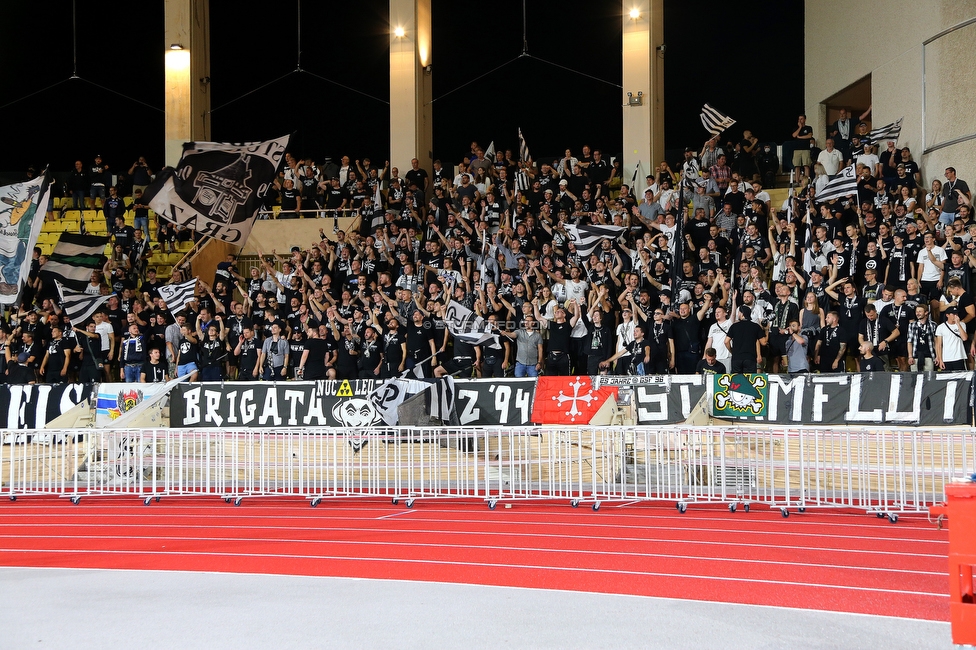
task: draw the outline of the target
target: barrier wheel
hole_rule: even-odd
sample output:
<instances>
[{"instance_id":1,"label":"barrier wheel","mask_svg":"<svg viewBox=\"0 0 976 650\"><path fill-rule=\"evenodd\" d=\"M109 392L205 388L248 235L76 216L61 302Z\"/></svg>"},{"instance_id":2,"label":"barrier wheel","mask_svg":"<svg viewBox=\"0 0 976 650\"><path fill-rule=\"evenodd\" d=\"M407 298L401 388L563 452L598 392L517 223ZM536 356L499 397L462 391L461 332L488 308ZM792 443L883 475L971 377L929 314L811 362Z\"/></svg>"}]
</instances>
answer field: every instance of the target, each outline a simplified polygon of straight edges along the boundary
<instances>
[{"instance_id":1,"label":"barrier wheel","mask_svg":"<svg viewBox=\"0 0 976 650\"><path fill-rule=\"evenodd\" d=\"M400 500L396 498L392 498L391 501L393 505L398 505L399 501Z\"/></svg>"},{"instance_id":2,"label":"barrier wheel","mask_svg":"<svg viewBox=\"0 0 976 650\"><path fill-rule=\"evenodd\" d=\"M578 508L579 504L579 500L577 499L573 499L572 501L571 499L570 505L574 508Z\"/></svg>"},{"instance_id":3,"label":"barrier wheel","mask_svg":"<svg viewBox=\"0 0 976 650\"><path fill-rule=\"evenodd\" d=\"M244 497L237 497L234 501L234 503L235 507L239 507L241 505L243 498Z\"/></svg>"},{"instance_id":4,"label":"barrier wheel","mask_svg":"<svg viewBox=\"0 0 976 650\"><path fill-rule=\"evenodd\" d=\"M737 508L735 503L730 503L728 507L729 511L732 513L736 512L736 510Z\"/></svg>"},{"instance_id":5,"label":"barrier wheel","mask_svg":"<svg viewBox=\"0 0 976 650\"><path fill-rule=\"evenodd\" d=\"M744 512L748 513L750 510L750 506L748 503L743 505Z\"/></svg>"},{"instance_id":6,"label":"barrier wheel","mask_svg":"<svg viewBox=\"0 0 976 650\"><path fill-rule=\"evenodd\" d=\"M592 509L594 512L599 511L601 507L601 502L597 501L592 504Z\"/></svg>"},{"instance_id":7,"label":"barrier wheel","mask_svg":"<svg viewBox=\"0 0 976 650\"><path fill-rule=\"evenodd\" d=\"M876 515L877 518L883 518L886 516L884 512L877 512Z\"/></svg>"},{"instance_id":8,"label":"barrier wheel","mask_svg":"<svg viewBox=\"0 0 976 650\"><path fill-rule=\"evenodd\" d=\"M784 518L788 518L789 516L789 510L785 508L781 508L781 513Z\"/></svg>"},{"instance_id":9,"label":"barrier wheel","mask_svg":"<svg viewBox=\"0 0 976 650\"><path fill-rule=\"evenodd\" d=\"M161 499L161 496L156 496L154 500L158 503Z\"/></svg>"},{"instance_id":10,"label":"barrier wheel","mask_svg":"<svg viewBox=\"0 0 976 650\"><path fill-rule=\"evenodd\" d=\"M405 501L405 506L408 508L412 508L414 504L414 499L409 499Z\"/></svg>"},{"instance_id":11,"label":"barrier wheel","mask_svg":"<svg viewBox=\"0 0 976 650\"><path fill-rule=\"evenodd\" d=\"M9 500L13 502L14 502L17 500L17 496L12 494L9 496Z\"/></svg>"},{"instance_id":12,"label":"barrier wheel","mask_svg":"<svg viewBox=\"0 0 976 650\"><path fill-rule=\"evenodd\" d=\"M687 509L687 504L683 503L677 503L677 508L680 513L685 513Z\"/></svg>"},{"instance_id":13,"label":"barrier wheel","mask_svg":"<svg viewBox=\"0 0 976 650\"><path fill-rule=\"evenodd\" d=\"M321 501L321 499L317 497L313 498L310 502L310 506L313 508L317 507Z\"/></svg>"},{"instance_id":14,"label":"barrier wheel","mask_svg":"<svg viewBox=\"0 0 976 650\"><path fill-rule=\"evenodd\" d=\"M892 513L888 515L889 522L893 524L897 523L899 518L897 514L896 513Z\"/></svg>"},{"instance_id":15,"label":"barrier wheel","mask_svg":"<svg viewBox=\"0 0 976 650\"><path fill-rule=\"evenodd\" d=\"M152 497L146 497L144 500L144 505L147 506L151 505L152 501Z\"/></svg>"},{"instance_id":16,"label":"barrier wheel","mask_svg":"<svg viewBox=\"0 0 976 650\"><path fill-rule=\"evenodd\" d=\"M231 497L223 497L223 501L226 503L230 503L231 501Z\"/></svg>"},{"instance_id":17,"label":"barrier wheel","mask_svg":"<svg viewBox=\"0 0 976 650\"><path fill-rule=\"evenodd\" d=\"M495 509L497 505L497 501L493 500L489 500L488 502L488 506L490 510L494 510Z\"/></svg>"},{"instance_id":18,"label":"barrier wheel","mask_svg":"<svg viewBox=\"0 0 976 650\"><path fill-rule=\"evenodd\" d=\"M70 499L71 503L75 505L78 505L82 497L78 496L71 496Z\"/></svg>"},{"instance_id":19,"label":"barrier wheel","mask_svg":"<svg viewBox=\"0 0 976 650\"><path fill-rule=\"evenodd\" d=\"M806 508L805 507L801 507L796 510L800 513L804 513L806 510Z\"/></svg>"}]
</instances>

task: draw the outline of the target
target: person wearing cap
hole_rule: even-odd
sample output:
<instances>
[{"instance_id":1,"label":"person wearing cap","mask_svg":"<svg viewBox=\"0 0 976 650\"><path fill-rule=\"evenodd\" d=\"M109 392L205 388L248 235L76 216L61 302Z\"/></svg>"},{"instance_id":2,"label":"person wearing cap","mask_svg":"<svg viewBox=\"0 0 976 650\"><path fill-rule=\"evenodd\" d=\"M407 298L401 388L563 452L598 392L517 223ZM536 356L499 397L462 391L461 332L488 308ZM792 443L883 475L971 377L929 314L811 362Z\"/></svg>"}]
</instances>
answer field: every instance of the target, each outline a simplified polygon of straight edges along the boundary
<instances>
[{"instance_id":1,"label":"person wearing cap","mask_svg":"<svg viewBox=\"0 0 976 650\"><path fill-rule=\"evenodd\" d=\"M935 333L935 363L940 370L951 371L966 371L967 349L966 342L968 338L965 326L960 322L958 308L950 307L945 311L946 321L937 326Z\"/></svg>"}]
</instances>

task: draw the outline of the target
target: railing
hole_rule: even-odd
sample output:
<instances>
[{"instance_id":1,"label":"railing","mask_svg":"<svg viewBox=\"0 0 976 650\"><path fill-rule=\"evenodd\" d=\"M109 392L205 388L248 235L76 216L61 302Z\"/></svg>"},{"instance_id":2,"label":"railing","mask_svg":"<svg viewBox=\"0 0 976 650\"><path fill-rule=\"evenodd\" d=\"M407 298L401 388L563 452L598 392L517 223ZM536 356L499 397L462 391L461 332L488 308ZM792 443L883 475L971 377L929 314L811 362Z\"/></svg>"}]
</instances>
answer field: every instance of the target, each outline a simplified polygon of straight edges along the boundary
<instances>
[{"instance_id":1,"label":"railing","mask_svg":"<svg viewBox=\"0 0 976 650\"><path fill-rule=\"evenodd\" d=\"M295 211L286 211L279 209L264 209L258 211L258 219L312 218L330 218L353 217L358 215L358 209L326 209L314 209Z\"/></svg>"},{"instance_id":2,"label":"railing","mask_svg":"<svg viewBox=\"0 0 976 650\"><path fill-rule=\"evenodd\" d=\"M4 434L0 455L0 494L11 499L26 495L59 495L76 501L86 496L127 495L150 501L168 496L218 496L238 504L246 497L287 496L308 499L314 507L324 498L384 497L411 506L415 499L480 499L493 508L500 501L532 499L590 503L595 511L606 501L671 501L683 512L690 503L722 504L732 510L757 504L780 510L787 517L791 509L848 508L889 517L893 523L900 513L923 513L944 499L944 484L969 476L976 468L976 430L959 428L843 429L761 426L737 427L586 427L383 428L366 430L323 428L284 431L271 429L39 430Z\"/></svg>"}]
</instances>

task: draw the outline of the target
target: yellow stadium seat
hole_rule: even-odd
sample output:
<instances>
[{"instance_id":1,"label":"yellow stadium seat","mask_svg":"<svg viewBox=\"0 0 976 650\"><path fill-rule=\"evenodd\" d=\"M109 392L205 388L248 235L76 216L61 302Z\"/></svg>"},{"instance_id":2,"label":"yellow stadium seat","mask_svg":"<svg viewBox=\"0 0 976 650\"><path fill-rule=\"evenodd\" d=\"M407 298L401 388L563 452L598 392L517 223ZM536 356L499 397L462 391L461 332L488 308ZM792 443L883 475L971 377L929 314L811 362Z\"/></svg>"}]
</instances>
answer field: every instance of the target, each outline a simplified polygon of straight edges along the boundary
<instances>
[{"instance_id":1,"label":"yellow stadium seat","mask_svg":"<svg viewBox=\"0 0 976 650\"><path fill-rule=\"evenodd\" d=\"M156 266L157 272L157 277L161 278L164 277L170 277L172 274L172 268L168 266Z\"/></svg>"},{"instance_id":2,"label":"yellow stadium seat","mask_svg":"<svg viewBox=\"0 0 976 650\"><path fill-rule=\"evenodd\" d=\"M180 252L185 253L189 251L193 248L194 244L191 240L190 242L177 242L177 248Z\"/></svg>"},{"instance_id":3,"label":"yellow stadium seat","mask_svg":"<svg viewBox=\"0 0 976 650\"><path fill-rule=\"evenodd\" d=\"M50 244L37 244L41 249L41 254L46 256L50 256L53 251L54 246Z\"/></svg>"},{"instance_id":4,"label":"yellow stadium seat","mask_svg":"<svg viewBox=\"0 0 976 650\"><path fill-rule=\"evenodd\" d=\"M127 208L132 205L134 201L132 197L124 197L124 203Z\"/></svg>"},{"instance_id":5,"label":"yellow stadium seat","mask_svg":"<svg viewBox=\"0 0 976 650\"><path fill-rule=\"evenodd\" d=\"M62 229L61 224L61 220L57 219L53 220L46 220L42 226L42 232L60 232Z\"/></svg>"},{"instance_id":6,"label":"yellow stadium seat","mask_svg":"<svg viewBox=\"0 0 976 650\"><path fill-rule=\"evenodd\" d=\"M66 219L61 221L61 227L59 232L68 231L66 232L76 233L80 232L80 222L76 220L70 220Z\"/></svg>"}]
</instances>

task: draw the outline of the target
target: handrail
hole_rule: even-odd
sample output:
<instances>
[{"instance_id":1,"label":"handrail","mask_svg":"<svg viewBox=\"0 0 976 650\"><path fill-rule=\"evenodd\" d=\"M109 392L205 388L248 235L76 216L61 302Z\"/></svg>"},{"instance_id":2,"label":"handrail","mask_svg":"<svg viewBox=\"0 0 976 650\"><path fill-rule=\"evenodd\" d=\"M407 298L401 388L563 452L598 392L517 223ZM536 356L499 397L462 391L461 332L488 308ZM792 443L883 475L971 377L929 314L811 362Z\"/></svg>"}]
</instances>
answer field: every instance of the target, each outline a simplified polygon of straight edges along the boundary
<instances>
[{"instance_id":1,"label":"handrail","mask_svg":"<svg viewBox=\"0 0 976 650\"><path fill-rule=\"evenodd\" d=\"M322 208L320 209L315 209L295 211L291 210L286 211L280 210L276 212L272 209L263 209L258 212L259 218L264 218L279 219L281 213L290 214L298 214L300 218L306 218L300 215L312 214L316 216L313 218L327 218L331 217L336 218L340 216L347 217L352 217L358 214L358 209L347 208L343 209L332 209Z\"/></svg>"}]
</instances>

